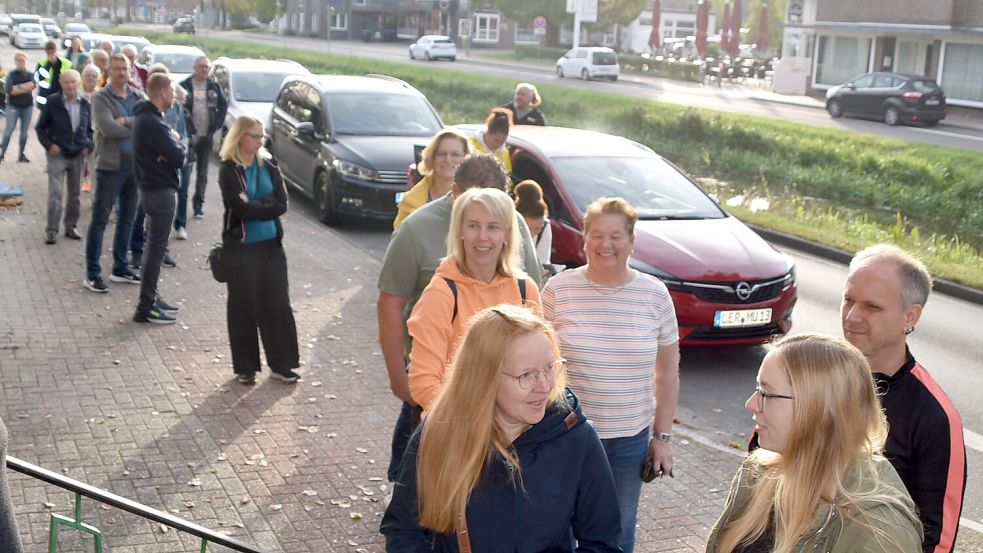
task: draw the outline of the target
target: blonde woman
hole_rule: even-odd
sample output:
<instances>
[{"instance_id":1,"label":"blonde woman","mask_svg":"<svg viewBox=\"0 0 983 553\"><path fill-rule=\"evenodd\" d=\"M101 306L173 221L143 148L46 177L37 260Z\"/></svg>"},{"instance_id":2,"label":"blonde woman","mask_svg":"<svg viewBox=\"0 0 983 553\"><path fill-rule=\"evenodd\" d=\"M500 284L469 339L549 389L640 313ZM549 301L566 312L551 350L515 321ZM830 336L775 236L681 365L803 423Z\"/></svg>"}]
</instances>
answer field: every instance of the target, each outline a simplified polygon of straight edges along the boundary
<instances>
[{"instance_id":1,"label":"blonde woman","mask_svg":"<svg viewBox=\"0 0 983 553\"><path fill-rule=\"evenodd\" d=\"M513 112L513 121L515 125L531 125L544 126L547 124L545 118L538 108L541 104L542 100L537 88L532 83L519 83L516 87L513 101L508 103L503 106Z\"/></svg>"},{"instance_id":2,"label":"blonde woman","mask_svg":"<svg viewBox=\"0 0 983 553\"><path fill-rule=\"evenodd\" d=\"M539 291L536 283L521 271L518 256L521 239L513 203L505 192L492 188L472 188L460 195L453 204L450 227L447 237L447 257L442 260L429 284L424 290L406 324L413 343L410 354L409 389L412 399L426 411L442 390L446 367L451 361L456 345L474 314L484 308L505 303L524 305L541 315Z\"/></svg>"},{"instance_id":3,"label":"blonde woman","mask_svg":"<svg viewBox=\"0 0 983 553\"><path fill-rule=\"evenodd\" d=\"M445 129L438 133L422 152L422 160L417 169L424 177L406 193L398 205L398 212L393 224L394 229L398 228L402 221L418 208L434 199L441 198L451 191L454 181L454 171L470 150L468 138L455 129Z\"/></svg>"},{"instance_id":4,"label":"blonde woman","mask_svg":"<svg viewBox=\"0 0 983 553\"><path fill-rule=\"evenodd\" d=\"M557 338L549 325L523 307L502 305L480 311L474 318L458 352L444 393L439 397L406 451L393 497L380 525L388 552L429 551L485 551L616 552L620 525L613 480L597 435L580 410L577 396L564 388L565 378Z\"/></svg>"},{"instance_id":5,"label":"blonde woman","mask_svg":"<svg viewBox=\"0 0 983 553\"><path fill-rule=\"evenodd\" d=\"M484 128L469 138L470 149L474 152L494 155L503 165L507 173L511 174L512 168L510 154L505 142L513 125L513 115L511 110L504 108L493 108L486 119Z\"/></svg>"},{"instance_id":6,"label":"blonde woman","mask_svg":"<svg viewBox=\"0 0 983 553\"><path fill-rule=\"evenodd\" d=\"M755 390L744 404L755 420L760 447L749 455L733 481L725 509L712 531L707 548L708 553L756 552L801 553L820 551L832 553L909 553L921 551L921 526L910 497L895 470L882 454L887 434L886 423L877 398L872 374L862 353L844 340L818 335L799 335L782 338L762 361Z\"/></svg>"},{"instance_id":7,"label":"blonde woman","mask_svg":"<svg viewBox=\"0 0 983 553\"><path fill-rule=\"evenodd\" d=\"M243 114L235 120L220 149L219 183L225 208L222 233L225 260L228 270L227 320L234 373L238 382L251 386L260 367L259 344L257 338L257 327L262 338L271 377L286 383L295 383L300 377L293 369L299 367L299 357L296 327L289 298L287 264L282 242L283 230L279 218L287 210L287 194L277 165L263 146L265 134L263 124L258 118Z\"/></svg>"}]
</instances>

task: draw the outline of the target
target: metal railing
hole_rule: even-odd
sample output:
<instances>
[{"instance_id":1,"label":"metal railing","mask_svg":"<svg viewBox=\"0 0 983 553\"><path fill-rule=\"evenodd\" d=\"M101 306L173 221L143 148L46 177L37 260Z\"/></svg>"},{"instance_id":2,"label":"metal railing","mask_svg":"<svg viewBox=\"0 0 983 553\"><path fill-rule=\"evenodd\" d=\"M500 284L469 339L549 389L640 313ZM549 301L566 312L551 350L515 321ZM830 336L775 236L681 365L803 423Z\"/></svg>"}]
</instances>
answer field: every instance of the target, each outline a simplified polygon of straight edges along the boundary
<instances>
[{"instance_id":1,"label":"metal railing","mask_svg":"<svg viewBox=\"0 0 983 553\"><path fill-rule=\"evenodd\" d=\"M241 553L269 553L256 546L244 543L217 532L162 511L157 510L137 502L51 471L8 455L6 459L6 466L12 470L71 492L75 494L74 519L53 513L49 533L49 553L56 553L59 527L64 526L94 536L96 553L102 553L102 532L97 528L82 522L82 496L86 497L150 520L201 539L201 552L205 553L209 542Z\"/></svg>"}]
</instances>

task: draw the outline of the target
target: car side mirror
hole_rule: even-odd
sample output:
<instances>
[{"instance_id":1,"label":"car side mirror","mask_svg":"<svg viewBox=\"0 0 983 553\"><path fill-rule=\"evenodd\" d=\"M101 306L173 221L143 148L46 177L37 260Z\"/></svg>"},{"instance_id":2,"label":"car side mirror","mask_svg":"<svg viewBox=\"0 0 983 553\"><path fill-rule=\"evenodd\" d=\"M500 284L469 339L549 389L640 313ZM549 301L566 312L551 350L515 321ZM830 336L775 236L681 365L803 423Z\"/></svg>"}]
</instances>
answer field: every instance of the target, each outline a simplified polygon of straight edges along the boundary
<instances>
[{"instance_id":1,"label":"car side mirror","mask_svg":"<svg viewBox=\"0 0 983 553\"><path fill-rule=\"evenodd\" d=\"M844 87L851 90L855 90L856 89L856 85L853 83L849 83Z\"/></svg>"},{"instance_id":2,"label":"car side mirror","mask_svg":"<svg viewBox=\"0 0 983 553\"><path fill-rule=\"evenodd\" d=\"M297 126L293 132L294 135L308 140L316 138L316 134L313 122L302 122Z\"/></svg>"}]
</instances>

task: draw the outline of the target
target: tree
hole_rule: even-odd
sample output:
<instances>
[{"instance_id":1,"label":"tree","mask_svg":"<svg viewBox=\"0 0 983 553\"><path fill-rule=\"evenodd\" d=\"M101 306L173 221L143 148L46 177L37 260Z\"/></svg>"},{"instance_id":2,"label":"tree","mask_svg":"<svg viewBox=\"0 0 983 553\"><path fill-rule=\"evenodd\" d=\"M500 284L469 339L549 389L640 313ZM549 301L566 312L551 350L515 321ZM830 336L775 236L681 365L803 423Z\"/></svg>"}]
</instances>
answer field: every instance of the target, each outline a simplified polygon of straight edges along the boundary
<instances>
[{"instance_id":1,"label":"tree","mask_svg":"<svg viewBox=\"0 0 983 553\"><path fill-rule=\"evenodd\" d=\"M566 0L541 0L533 3L527 0L496 0L495 4L504 15L524 26L531 26L531 20L537 16L542 16L546 18L548 23L547 32L547 44L554 45L558 44L560 26L564 24L571 28L573 23L573 15L566 12ZM644 8L650 4L652 0L598 0L598 22L589 25L599 30L608 28L612 25L627 25L637 18Z\"/></svg>"},{"instance_id":2,"label":"tree","mask_svg":"<svg viewBox=\"0 0 983 553\"><path fill-rule=\"evenodd\" d=\"M751 43L757 42L762 4L768 4L768 39L770 52L780 52L783 36L784 19L786 7L786 0L751 0L747 18L742 26L749 29L745 41Z\"/></svg>"}]
</instances>

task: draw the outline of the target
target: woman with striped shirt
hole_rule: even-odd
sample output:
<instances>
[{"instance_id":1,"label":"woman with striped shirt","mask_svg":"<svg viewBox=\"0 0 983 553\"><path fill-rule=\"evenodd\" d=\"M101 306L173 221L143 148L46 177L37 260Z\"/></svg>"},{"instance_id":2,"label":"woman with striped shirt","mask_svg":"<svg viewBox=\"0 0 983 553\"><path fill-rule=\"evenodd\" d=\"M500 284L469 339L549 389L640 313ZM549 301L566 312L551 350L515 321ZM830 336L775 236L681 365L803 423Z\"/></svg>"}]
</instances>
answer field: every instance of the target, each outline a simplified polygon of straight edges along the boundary
<instances>
[{"instance_id":1,"label":"woman with striped shirt","mask_svg":"<svg viewBox=\"0 0 983 553\"><path fill-rule=\"evenodd\" d=\"M586 265L557 275L549 280L542 293L544 315L553 322L561 342L561 353L567 360L569 385L582 400L583 409L600 436L614 476L622 520L621 547L625 553L633 551L638 502L641 490L643 464L651 458L656 475L672 474L671 428L678 401L679 383L679 340L674 308L666 286L660 280L630 268L628 264L634 242L635 209L623 198L600 198L589 206L584 217Z\"/></svg>"}]
</instances>

